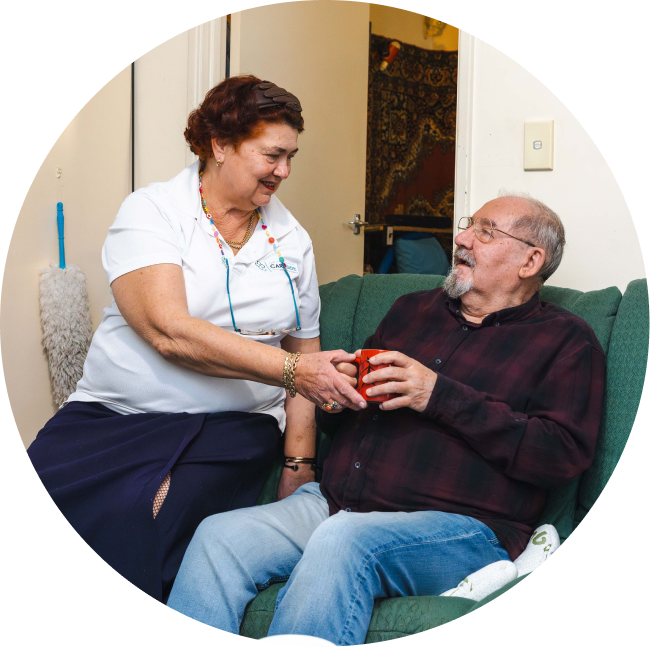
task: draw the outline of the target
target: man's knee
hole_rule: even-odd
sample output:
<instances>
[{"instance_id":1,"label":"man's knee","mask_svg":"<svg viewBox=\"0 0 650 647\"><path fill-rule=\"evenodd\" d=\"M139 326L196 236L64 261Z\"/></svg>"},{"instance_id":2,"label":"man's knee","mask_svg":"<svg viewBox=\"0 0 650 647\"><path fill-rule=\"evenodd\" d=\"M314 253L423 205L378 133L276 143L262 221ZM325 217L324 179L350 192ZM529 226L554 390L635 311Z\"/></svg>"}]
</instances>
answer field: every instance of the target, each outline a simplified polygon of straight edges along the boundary
<instances>
[{"instance_id":1,"label":"man's knee","mask_svg":"<svg viewBox=\"0 0 650 647\"><path fill-rule=\"evenodd\" d=\"M374 544L368 521L369 514L339 512L329 518L318 527L310 539L305 551L305 555L316 553L322 558L330 558L337 561L348 559L361 560L372 552Z\"/></svg>"},{"instance_id":2,"label":"man's knee","mask_svg":"<svg viewBox=\"0 0 650 647\"><path fill-rule=\"evenodd\" d=\"M213 515L206 518L200 523L192 539L192 543L195 548L206 550L214 549L219 546L239 545L251 536L253 520L242 514L243 510L238 510Z\"/></svg>"}]
</instances>

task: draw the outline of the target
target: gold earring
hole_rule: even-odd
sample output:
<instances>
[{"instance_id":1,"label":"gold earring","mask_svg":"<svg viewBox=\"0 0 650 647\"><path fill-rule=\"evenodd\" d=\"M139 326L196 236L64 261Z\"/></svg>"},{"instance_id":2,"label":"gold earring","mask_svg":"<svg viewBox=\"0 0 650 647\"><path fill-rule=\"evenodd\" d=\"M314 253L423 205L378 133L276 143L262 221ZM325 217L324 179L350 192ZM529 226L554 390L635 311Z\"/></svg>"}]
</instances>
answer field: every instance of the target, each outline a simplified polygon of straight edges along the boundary
<instances>
[{"instance_id":1,"label":"gold earring","mask_svg":"<svg viewBox=\"0 0 650 647\"><path fill-rule=\"evenodd\" d=\"M221 160L216 160L216 163L217 167L221 167L223 163L223 161Z\"/></svg>"}]
</instances>

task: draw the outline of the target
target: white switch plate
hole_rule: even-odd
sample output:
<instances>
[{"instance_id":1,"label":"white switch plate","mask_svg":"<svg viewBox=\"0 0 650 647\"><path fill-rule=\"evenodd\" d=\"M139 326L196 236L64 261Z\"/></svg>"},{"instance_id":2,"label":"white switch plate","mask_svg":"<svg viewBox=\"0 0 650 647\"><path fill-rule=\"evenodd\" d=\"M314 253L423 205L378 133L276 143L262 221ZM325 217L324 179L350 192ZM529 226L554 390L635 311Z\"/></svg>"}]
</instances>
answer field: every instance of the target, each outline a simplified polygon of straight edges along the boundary
<instances>
[{"instance_id":1,"label":"white switch plate","mask_svg":"<svg viewBox=\"0 0 650 647\"><path fill-rule=\"evenodd\" d=\"M393 245L393 239L394 231L392 226L387 226L386 232L387 232L386 244L390 246L391 245Z\"/></svg>"},{"instance_id":2,"label":"white switch plate","mask_svg":"<svg viewBox=\"0 0 650 647\"><path fill-rule=\"evenodd\" d=\"M543 170L553 170L554 128L554 121L540 121L538 122L525 122L524 127L524 171ZM540 144L535 142L541 142L541 147Z\"/></svg>"}]
</instances>

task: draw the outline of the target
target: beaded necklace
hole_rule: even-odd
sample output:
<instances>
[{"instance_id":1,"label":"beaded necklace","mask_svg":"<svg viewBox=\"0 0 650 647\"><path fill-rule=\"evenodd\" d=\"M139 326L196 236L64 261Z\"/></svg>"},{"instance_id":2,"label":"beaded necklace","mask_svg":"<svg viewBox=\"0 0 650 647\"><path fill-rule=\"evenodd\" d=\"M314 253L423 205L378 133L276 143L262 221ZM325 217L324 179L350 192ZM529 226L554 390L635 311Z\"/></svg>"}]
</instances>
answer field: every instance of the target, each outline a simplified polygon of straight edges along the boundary
<instances>
[{"instance_id":1,"label":"beaded necklace","mask_svg":"<svg viewBox=\"0 0 650 647\"><path fill-rule=\"evenodd\" d=\"M199 174L199 189L203 211L213 227L213 234L219 246L222 257L222 263L228 266L228 262L225 256L221 240L224 240L218 230L212 216L209 211L202 190L202 179L203 170ZM286 270L285 260L278 247L274 238L266 225L259 209L256 209L254 213L256 213L261 224L262 229L265 233L269 242L278 255L282 268ZM246 237L244 242L247 242Z\"/></svg>"},{"instance_id":2,"label":"beaded necklace","mask_svg":"<svg viewBox=\"0 0 650 647\"><path fill-rule=\"evenodd\" d=\"M225 265L227 272L226 281L231 317L234 329L241 334L275 334L278 332L290 332L301 329L300 319L294 291L293 284L287 270L284 258L281 253L262 216L259 208L255 210L259 219L261 226L267 237L269 242L278 255L280 264L284 272L288 279L292 294L297 322L297 328L285 331L273 331L269 332L259 331L243 331L236 326L229 288L229 262L225 255L222 243L223 239L217 228L212 216L209 211L202 190L202 179L203 171L199 171L199 191L203 210L213 229L213 234L221 253L221 261ZM249 239L245 237L242 246ZM253 234L247 233L248 238Z\"/></svg>"}]
</instances>

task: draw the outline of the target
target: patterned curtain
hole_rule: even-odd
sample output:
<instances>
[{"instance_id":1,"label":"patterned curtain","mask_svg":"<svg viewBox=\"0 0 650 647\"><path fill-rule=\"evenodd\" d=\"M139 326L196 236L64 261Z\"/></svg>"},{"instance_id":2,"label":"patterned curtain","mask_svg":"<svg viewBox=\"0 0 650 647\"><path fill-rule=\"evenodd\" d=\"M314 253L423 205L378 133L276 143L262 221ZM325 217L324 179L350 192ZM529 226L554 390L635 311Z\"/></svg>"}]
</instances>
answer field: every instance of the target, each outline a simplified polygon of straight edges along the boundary
<instances>
[{"instance_id":1,"label":"patterned curtain","mask_svg":"<svg viewBox=\"0 0 650 647\"><path fill-rule=\"evenodd\" d=\"M403 43L397 57L384 71L379 70L382 60L387 55L390 39L372 34L370 39L366 195L366 220L374 224L382 223L385 215L396 214L453 217L457 76L458 53L427 50Z\"/></svg>"}]
</instances>

